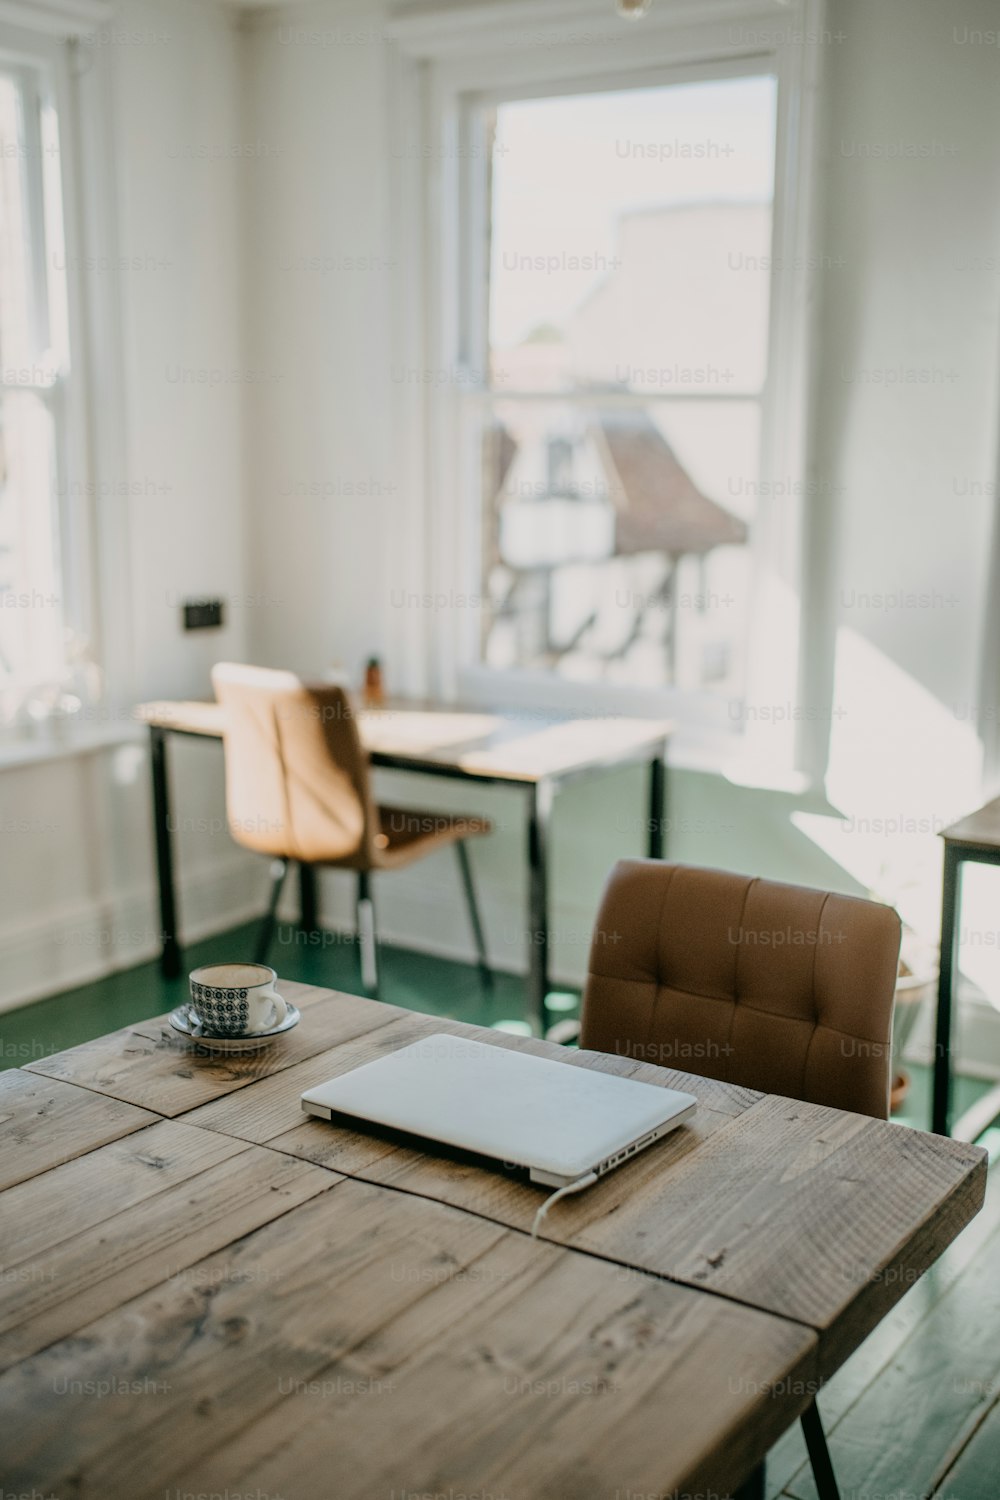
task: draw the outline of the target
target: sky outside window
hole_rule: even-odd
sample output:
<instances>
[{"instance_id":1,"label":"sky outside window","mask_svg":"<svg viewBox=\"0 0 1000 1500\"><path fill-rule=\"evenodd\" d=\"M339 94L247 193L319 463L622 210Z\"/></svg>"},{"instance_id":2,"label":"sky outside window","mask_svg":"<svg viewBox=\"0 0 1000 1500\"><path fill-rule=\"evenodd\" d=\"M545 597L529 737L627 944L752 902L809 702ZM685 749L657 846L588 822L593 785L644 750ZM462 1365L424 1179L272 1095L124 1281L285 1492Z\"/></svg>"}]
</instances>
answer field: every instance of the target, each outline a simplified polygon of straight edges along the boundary
<instances>
[{"instance_id":1,"label":"sky outside window","mask_svg":"<svg viewBox=\"0 0 1000 1500\"><path fill-rule=\"evenodd\" d=\"M776 83L769 75L506 103L498 108L493 174L493 203L489 321L491 349L504 349L521 342L541 324L562 324L608 274L619 252L621 222L628 214L689 204L770 204L773 195ZM521 269L525 257L540 258L558 269L530 274Z\"/></svg>"}]
</instances>

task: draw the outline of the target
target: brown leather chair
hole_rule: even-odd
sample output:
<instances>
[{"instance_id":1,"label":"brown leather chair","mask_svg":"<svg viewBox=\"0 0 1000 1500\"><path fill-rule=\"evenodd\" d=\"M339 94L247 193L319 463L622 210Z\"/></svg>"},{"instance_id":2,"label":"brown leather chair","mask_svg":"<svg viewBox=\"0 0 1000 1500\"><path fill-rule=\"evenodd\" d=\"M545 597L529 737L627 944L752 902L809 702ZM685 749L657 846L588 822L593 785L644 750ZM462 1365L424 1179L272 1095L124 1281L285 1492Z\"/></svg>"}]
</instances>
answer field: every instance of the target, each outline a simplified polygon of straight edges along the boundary
<instances>
[{"instance_id":1,"label":"brown leather chair","mask_svg":"<svg viewBox=\"0 0 1000 1500\"><path fill-rule=\"evenodd\" d=\"M338 685L305 683L291 673L220 662L211 673L216 696L226 711L225 753L227 814L231 836L243 846L272 857L272 889L256 956L263 963L270 946L279 898L290 860L307 870L318 867L352 870L357 873L357 911L365 987L377 988L377 950L370 878L375 871L399 869L448 844L455 846L484 984L492 983L465 840L491 832L486 820L377 805L371 792L369 759L361 741L355 712L346 692Z\"/></svg>"},{"instance_id":2,"label":"brown leather chair","mask_svg":"<svg viewBox=\"0 0 1000 1500\"><path fill-rule=\"evenodd\" d=\"M648 860L622 860L609 876L595 927L582 1008L580 1046L623 1055L759 1090L885 1119L889 1109L892 1012L901 934L900 919L892 909L866 900L719 871ZM821 1500L839 1494L815 1401L801 1418ZM740 1495L763 1495L763 1473L754 1477Z\"/></svg>"}]
</instances>

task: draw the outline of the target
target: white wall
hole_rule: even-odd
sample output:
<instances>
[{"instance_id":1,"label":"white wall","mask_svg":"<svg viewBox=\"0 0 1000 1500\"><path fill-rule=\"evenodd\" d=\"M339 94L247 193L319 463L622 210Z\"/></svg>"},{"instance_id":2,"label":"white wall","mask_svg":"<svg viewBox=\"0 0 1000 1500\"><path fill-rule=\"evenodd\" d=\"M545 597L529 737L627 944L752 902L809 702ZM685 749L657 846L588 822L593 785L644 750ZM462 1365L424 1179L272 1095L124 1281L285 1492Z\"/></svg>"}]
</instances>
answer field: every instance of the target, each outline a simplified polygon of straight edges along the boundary
<instances>
[{"instance_id":1,"label":"white wall","mask_svg":"<svg viewBox=\"0 0 1000 1500\"><path fill-rule=\"evenodd\" d=\"M889 0L874 6L839 0L834 11L843 40L829 55L829 114L825 173L820 380L817 391L817 461L837 502L816 580L830 589L830 633L818 656L834 673L829 795L860 831L839 841L844 858L883 872L914 919L932 928L937 919L938 831L980 799L981 749L976 727L996 712L979 691L996 473L1000 312L1000 52L974 37L996 34L997 10L991 0L966 0L945 7L928 0ZM872 824L910 821L916 836L870 834ZM980 964L977 976L1000 997L1000 968L990 977Z\"/></svg>"},{"instance_id":2,"label":"white wall","mask_svg":"<svg viewBox=\"0 0 1000 1500\"><path fill-rule=\"evenodd\" d=\"M94 390L96 422L122 435L101 476L97 524L125 539L124 566L102 577L105 623L123 670L111 690L124 703L147 696L205 695L210 663L221 655L243 655L247 638L243 422L242 261L238 207L245 162L229 152L241 139L237 34L231 11L200 0L118 0L113 21L83 50L81 90L108 96L116 155L107 200L117 204L116 221L91 272L120 304L123 412L106 408L119 398L103 385ZM152 955L158 943L145 745L139 744L0 768L0 1008ZM218 828L223 785L217 746L174 745L186 930L209 931L247 909L261 891L261 871ZM230 600L225 631L182 635L178 600L207 592ZM215 384L175 380L177 369L225 373ZM133 498L107 498L134 483L142 492ZM105 259L110 248L130 262L125 270ZM94 196L97 185L88 177L83 191ZM105 358L109 329L99 333Z\"/></svg>"},{"instance_id":3,"label":"white wall","mask_svg":"<svg viewBox=\"0 0 1000 1500\"><path fill-rule=\"evenodd\" d=\"M248 441L253 582L271 601L251 619L251 645L257 660L315 671L340 660L354 675L366 654L382 651L381 624L388 590L387 557L404 500L394 468L390 347L391 265L403 251L389 239L387 99L378 6L290 6L246 21L247 132L266 149L249 180L244 222L248 280L248 357L279 374L278 383L251 390ZM330 31L360 38L344 44L324 40ZM318 42L302 39L301 32L321 34Z\"/></svg>"},{"instance_id":4,"label":"white wall","mask_svg":"<svg viewBox=\"0 0 1000 1500\"><path fill-rule=\"evenodd\" d=\"M241 415L250 380L268 381L274 372L255 367L244 350L242 317L243 245L238 212L245 178L254 160L235 153L243 148L236 24L231 10L201 0L117 0L116 13L122 29L165 40L114 47L114 73L120 254L154 266L122 276L128 431L127 473L151 478L165 492L133 502L130 513L137 690L141 695L182 696L206 691L206 671L218 655L242 653L248 636L244 526L246 472ZM182 636L179 599L219 594L228 602L228 623L223 631Z\"/></svg>"},{"instance_id":5,"label":"white wall","mask_svg":"<svg viewBox=\"0 0 1000 1500\"><path fill-rule=\"evenodd\" d=\"M945 705L974 701L977 691L978 651L992 504L996 452L1000 326L1000 48L959 40L978 30L996 35L998 13L994 0L964 0L944 6L933 0L837 0L835 15L846 40L831 52L824 248L834 263L824 274L819 445L823 467L842 488L838 624L856 631ZM876 610L850 606L853 592L890 592L899 587L945 595L944 607ZM888 157L869 154L886 147L922 154Z\"/></svg>"}]
</instances>

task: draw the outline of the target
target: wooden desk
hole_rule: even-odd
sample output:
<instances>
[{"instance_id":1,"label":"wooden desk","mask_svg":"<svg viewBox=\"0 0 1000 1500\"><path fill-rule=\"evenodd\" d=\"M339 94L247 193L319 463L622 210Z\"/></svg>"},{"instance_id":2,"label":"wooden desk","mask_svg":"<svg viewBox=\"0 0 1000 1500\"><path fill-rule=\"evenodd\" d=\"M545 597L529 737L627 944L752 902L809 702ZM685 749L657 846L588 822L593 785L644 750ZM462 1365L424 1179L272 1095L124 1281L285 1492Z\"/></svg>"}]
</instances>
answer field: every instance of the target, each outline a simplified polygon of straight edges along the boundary
<instances>
[{"instance_id":1,"label":"wooden desk","mask_svg":"<svg viewBox=\"0 0 1000 1500\"><path fill-rule=\"evenodd\" d=\"M375 766L486 784L501 784L522 790L527 799L526 848L529 873L528 926L530 1013L539 1032L547 1029L546 999L549 988L548 866L550 817L557 790L575 778L640 761L649 764L647 843L650 858L663 857L666 810L665 750L672 726L666 721L618 717L575 719L505 714L412 702L396 702L381 710L358 712L360 733ZM172 733L221 740L225 731L224 711L218 703L161 701L140 705L136 715L150 727L154 820L162 934L161 968L167 977L181 973L170 819L167 737ZM316 931L316 898L311 867L300 866L302 926Z\"/></svg>"},{"instance_id":2,"label":"wooden desk","mask_svg":"<svg viewBox=\"0 0 1000 1500\"><path fill-rule=\"evenodd\" d=\"M1000 801L998 797L941 832L945 845L943 880L940 960L936 1026L932 1118L932 1129L942 1135L950 1134L951 1125L953 999L958 977L958 943L961 909L961 889L963 866L968 862L1000 865ZM956 1132L961 1138L974 1139L1000 1114L1000 1091L998 1087L977 1103L957 1125Z\"/></svg>"},{"instance_id":3,"label":"wooden desk","mask_svg":"<svg viewBox=\"0 0 1000 1500\"><path fill-rule=\"evenodd\" d=\"M263 1055L217 1058L186 1048L163 1021L148 1021L0 1077L0 1106L15 1153L24 1125L33 1138L23 1179L0 1198L0 1398L6 1410L5 1487L59 1495L153 1497L179 1492L261 1492L291 1500L380 1500L412 1492L484 1494L516 1500L610 1500L617 1494L732 1494L831 1374L979 1210L985 1188L986 1154L973 1146L644 1064L438 1020L344 994L285 984L304 1016L298 1030ZM304 1119L298 1096L308 1085L437 1030L690 1090L700 1098L696 1119L579 1197L553 1206L538 1242L525 1231L543 1194L522 1179L457 1152ZM59 1141L39 1152L37 1111L49 1088L65 1118L67 1090L89 1111L78 1155Z\"/></svg>"}]
</instances>

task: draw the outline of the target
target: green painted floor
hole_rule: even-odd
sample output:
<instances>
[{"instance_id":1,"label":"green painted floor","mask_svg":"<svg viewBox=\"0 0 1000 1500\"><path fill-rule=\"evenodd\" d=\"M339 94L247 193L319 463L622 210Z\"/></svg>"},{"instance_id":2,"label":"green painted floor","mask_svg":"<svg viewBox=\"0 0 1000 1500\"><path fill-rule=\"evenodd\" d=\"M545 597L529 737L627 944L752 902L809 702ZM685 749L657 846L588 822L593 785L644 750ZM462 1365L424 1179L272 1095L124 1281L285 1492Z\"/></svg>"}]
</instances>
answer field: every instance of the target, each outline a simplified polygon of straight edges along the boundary
<instances>
[{"instance_id":1,"label":"green painted floor","mask_svg":"<svg viewBox=\"0 0 1000 1500\"><path fill-rule=\"evenodd\" d=\"M958 1240L901 1301L822 1391L819 1399L843 1500L1000 1500L1000 1173L991 1172L986 1207ZM145 964L0 1016L0 1067L14 1067L170 1008L186 996L186 979L163 981L155 964ZM525 986L520 978L498 974L493 997L485 997L475 968L395 948L381 949L381 998L407 1008L510 1029L527 1029ZM355 943L326 934L323 944L306 944L295 928L280 928L271 962L284 977L361 993ZM774 1448L768 1463L767 1497L817 1500L800 1431L796 1427ZM186 968L245 954L253 939L254 927L235 929L193 946L185 955ZM912 1088L900 1121L923 1128L929 1118L930 1070L914 1067ZM971 1078L957 1079L956 1106L960 1113L989 1086ZM576 1013L577 994L553 997L569 1017ZM1000 1129L984 1138L993 1156L1000 1155Z\"/></svg>"}]
</instances>

